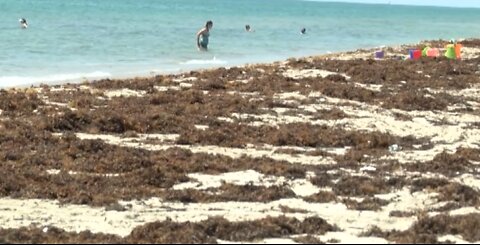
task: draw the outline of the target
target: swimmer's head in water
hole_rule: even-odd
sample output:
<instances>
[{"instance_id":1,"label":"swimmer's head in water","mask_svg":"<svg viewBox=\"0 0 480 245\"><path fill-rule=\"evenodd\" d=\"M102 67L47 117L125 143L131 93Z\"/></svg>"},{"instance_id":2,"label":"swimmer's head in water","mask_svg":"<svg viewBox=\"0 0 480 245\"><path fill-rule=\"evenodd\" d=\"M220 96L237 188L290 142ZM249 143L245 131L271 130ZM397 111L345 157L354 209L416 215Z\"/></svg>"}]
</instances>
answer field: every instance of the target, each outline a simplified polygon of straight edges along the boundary
<instances>
[{"instance_id":1,"label":"swimmer's head in water","mask_svg":"<svg viewBox=\"0 0 480 245\"><path fill-rule=\"evenodd\" d=\"M22 28L27 28L28 24L25 18L20 18L22 19L19 19L20 24Z\"/></svg>"}]
</instances>

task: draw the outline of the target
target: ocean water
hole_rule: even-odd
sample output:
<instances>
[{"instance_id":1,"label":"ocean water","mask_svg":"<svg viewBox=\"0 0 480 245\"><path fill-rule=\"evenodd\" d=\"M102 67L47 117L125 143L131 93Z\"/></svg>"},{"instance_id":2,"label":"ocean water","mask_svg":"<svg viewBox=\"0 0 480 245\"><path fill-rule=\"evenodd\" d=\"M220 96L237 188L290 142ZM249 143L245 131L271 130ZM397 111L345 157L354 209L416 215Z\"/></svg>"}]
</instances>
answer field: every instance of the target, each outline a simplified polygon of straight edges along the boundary
<instances>
[{"instance_id":1,"label":"ocean water","mask_svg":"<svg viewBox=\"0 0 480 245\"><path fill-rule=\"evenodd\" d=\"M41 83L57 83L109 77L125 77L142 76L163 73L175 73L194 69L268 62L297 57L386 45L413 43L427 39L444 39L477 37L480 30L480 9L400 6L394 5L369 5L293 0L68 0L0 0L0 87L23 86ZM210 35L209 52L197 51L195 34L208 20L212 20L214 25ZM30 23L28 29L21 29L18 20L23 17ZM254 31L248 33L243 29L248 23ZM305 35L299 34L302 27L308 29Z\"/></svg>"}]
</instances>

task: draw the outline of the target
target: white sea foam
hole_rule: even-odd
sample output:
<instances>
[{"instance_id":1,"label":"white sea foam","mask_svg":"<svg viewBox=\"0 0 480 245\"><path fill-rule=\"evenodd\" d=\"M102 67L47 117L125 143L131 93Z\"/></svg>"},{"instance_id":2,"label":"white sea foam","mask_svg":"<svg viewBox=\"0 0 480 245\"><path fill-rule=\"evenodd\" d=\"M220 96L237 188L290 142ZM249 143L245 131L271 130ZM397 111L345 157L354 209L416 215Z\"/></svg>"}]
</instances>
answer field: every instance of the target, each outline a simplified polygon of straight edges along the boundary
<instances>
[{"instance_id":1,"label":"white sea foam","mask_svg":"<svg viewBox=\"0 0 480 245\"><path fill-rule=\"evenodd\" d=\"M218 65L227 64L228 62L224 60L218 59L216 59L216 57L211 58L213 59L192 59L184 62L180 62L181 65Z\"/></svg>"},{"instance_id":2,"label":"white sea foam","mask_svg":"<svg viewBox=\"0 0 480 245\"><path fill-rule=\"evenodd\" d=\"M57 74L41 76L0 76L0 87L13 87L33 85L41 83L45 83L52 84L60 82L76 82L84 80L104 78L108 78L112 76L110 73L106 72L98 71L88 73L73 73Z\"/></svg>"}]
</instances>

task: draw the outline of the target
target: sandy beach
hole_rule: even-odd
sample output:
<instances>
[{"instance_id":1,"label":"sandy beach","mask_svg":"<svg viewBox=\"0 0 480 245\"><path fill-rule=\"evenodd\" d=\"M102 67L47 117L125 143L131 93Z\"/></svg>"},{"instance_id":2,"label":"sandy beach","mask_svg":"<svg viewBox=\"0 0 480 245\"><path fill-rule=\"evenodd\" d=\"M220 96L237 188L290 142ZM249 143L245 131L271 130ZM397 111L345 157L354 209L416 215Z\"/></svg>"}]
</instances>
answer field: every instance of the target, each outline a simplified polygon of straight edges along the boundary
<instances>
[{"instance_id":1,"label":"sandy beach","mask_svg":"<svg viewBox=\"0 0 480 245\"><path fill-rule=\"evenodd\" d=\"M408 50L423 47L427 42L396 47L384 47L385 59L374 59L374 53L378 48L294 59L279 62L202 70L179 74L117 80L86 81L81 83L0 90L0 195L0 242L15 243L359 243L480 243L480 39L460 40L463 47L461 60L426 57L416 60L408 60ZM445 41L428 41L431 46L443 49Z\"/></svg>"}]
</instances>

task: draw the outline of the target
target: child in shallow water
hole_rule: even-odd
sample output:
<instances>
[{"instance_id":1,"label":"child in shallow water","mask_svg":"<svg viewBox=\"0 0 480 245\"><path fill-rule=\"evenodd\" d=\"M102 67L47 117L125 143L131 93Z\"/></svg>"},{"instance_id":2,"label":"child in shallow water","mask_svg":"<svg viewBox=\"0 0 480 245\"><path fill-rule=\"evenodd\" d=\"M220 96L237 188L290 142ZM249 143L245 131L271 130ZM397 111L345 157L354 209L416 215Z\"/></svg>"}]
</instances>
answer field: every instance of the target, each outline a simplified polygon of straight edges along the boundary
<instances>
[{"instance_id":1,"label":"child in shallow water","mask_svg":"<svg viewBox=\"0 0 480 245\"><path fill-rule=\"evenodd\" d=\"M213 26L213 22L210 20L206 22L205 27L200 30L197 34L197 47L201 50L207 50L208 48L209 37L210 33L209 32L210 30Z\"/></svg>"}]
</instances>

